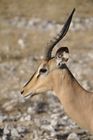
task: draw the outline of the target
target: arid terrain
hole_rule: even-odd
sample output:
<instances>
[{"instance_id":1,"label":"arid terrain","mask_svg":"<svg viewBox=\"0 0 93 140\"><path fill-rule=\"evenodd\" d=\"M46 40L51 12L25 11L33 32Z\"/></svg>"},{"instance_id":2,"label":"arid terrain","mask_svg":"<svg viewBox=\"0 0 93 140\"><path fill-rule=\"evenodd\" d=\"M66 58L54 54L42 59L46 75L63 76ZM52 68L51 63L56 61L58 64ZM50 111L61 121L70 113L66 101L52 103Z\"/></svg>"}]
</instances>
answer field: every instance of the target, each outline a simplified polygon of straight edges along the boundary
<instances>
[{"instance_id":1,"label":"arid terrain","mask_svg":"<svg viewBox=\"0 0 93 140\"><path fill-rule=\"evenodd\" d=\"M0 2L0 140L93 140L93 136L86 131L82 129L73 121L66 115L62 105L61 105L59 100L51 93L47 93L40 95L27 99L21 96L20 91L24 84L29 80L31 76L37 68L43 55L43 51L47 44L47 42L59 32L72 9L75 7L76 11L71 24L69 31L67 35L56 47L53 54L54 54L57 48L61 46L68 46L70 51L70 59L67 65L73 74L79 82L84 88L88 90L93 91L93 0L82 0L84 1L76 0L61 0L46 0L48 1L40 0L2 0Z\"/></svg>"}]
</instances>

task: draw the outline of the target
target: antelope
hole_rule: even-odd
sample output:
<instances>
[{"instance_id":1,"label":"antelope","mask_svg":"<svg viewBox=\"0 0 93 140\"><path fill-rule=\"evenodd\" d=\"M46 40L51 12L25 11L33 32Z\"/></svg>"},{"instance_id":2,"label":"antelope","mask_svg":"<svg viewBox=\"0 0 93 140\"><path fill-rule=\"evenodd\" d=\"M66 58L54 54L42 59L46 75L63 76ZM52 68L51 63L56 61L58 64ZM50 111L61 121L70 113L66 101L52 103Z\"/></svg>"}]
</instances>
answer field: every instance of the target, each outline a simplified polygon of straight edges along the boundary
<instances>
[{"instance_id":1,"label":"antelope","mask_svg":"<svg viewBox=\"0 0 93 140\"><path fill-rule=\"evenodd\" d=\"M66 34L69 28L75 9L73 9L73 10L68 18L65 23L59 34L48 43L45 49L44 59L42 61L40 65L37 70L30 79L25 85L22 89L21 94L23 94L24 97L26 97L30 95L32 97L36 95L41 93L45 93L48 91L50 91L54 93L59 99L62 104L67 115L77 123L82 128L84 128L93 133L93 93L86 90L82 87L73 75L69 69L66 63L68 61L69 57L69 49L66 47L60 47L57 51L54 57L52 54L53 49L56 45Z\"/></svg>"}]
</instances>

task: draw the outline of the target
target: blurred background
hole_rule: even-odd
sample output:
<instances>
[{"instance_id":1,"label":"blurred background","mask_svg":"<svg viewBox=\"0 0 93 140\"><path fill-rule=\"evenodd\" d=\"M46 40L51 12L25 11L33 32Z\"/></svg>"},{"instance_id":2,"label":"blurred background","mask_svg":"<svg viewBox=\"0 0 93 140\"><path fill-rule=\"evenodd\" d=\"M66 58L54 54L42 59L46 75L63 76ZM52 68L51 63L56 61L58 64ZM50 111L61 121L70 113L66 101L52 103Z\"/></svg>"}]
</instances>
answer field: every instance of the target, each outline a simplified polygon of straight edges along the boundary
<instances>
[{"instance_id":1,"label":"blurred background","mask_svg":"<svg viewBox=\"0 0 93 140\"><path fill-rule=\"evenodd\" d=\"M43 57L43 50L49 40L51 39L59 32L68 16L73 8L77 8L75 13L68 33L64 39L56 47L64 46L68 46L70 50L70 59L68 64L69 68L81 85L88 90L93 90L93 41L93 0L45 0L47 1L41 0L0 0L0 140L16 140L20 139L25 140L59 140L64 139L69 139L74 131L74 140L81 138L82 140L93 139L93 137L89 135L85 131L81 129L65 115L63 108L58 99L50 93L43 95L39 95L31 99L25 100L20 94L20 90L23 86L26 83L37 68L39 64L39 60Z\"/></svg>"}]
</instances>

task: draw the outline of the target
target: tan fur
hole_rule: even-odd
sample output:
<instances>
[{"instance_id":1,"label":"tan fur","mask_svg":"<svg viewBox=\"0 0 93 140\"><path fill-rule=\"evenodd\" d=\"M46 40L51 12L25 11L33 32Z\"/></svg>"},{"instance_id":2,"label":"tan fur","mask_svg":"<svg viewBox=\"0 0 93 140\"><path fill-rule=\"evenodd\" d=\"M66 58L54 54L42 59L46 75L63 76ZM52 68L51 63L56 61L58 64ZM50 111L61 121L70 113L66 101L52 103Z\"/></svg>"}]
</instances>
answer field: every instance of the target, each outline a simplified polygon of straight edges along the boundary
<instances>
[{"instance_id":1,"label":"tan fur","mask_svg":"<svg viewBox=\"0 0 93 140\"><path fill-rule=\"evenodd\" d=\"M54 58L53 58L48 61L43 61L39 67L36 73L27 85L25 86L24 87L22 91L23 95L26 96L30 94L30 93L33 95L38 94L42 92L44 93L49 90L54 92L61 102L63 104L65 112L78 124L83 128L87 129L88 130L93 133L93 93L91 93L87 91L82 87L81 86L71 73L66 65L67 64L61 64L63 65L59 68L56 63L56 59ZM41 68L47 68L47 72L44 74L39 75L41 74L39 72Z\"/></svg>"}]
</instances>

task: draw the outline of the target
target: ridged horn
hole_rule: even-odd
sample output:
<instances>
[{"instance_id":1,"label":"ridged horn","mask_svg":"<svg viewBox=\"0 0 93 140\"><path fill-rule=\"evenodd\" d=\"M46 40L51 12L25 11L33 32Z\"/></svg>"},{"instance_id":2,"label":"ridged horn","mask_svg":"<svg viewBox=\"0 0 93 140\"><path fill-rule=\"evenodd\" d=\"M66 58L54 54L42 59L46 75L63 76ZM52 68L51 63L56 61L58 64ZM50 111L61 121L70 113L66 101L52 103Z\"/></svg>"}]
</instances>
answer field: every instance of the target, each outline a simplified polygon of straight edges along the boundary
<instances>
[{"instance_id":1,"label":"ridged horn","mask_svg":"<svg viewBox=\"0 0 93 140\"><path fill-rule=\"evenodd\" d=\"M74 8L67 20L64 25L60 32L58 33L56 37L55 37L51 40L50 41L47 45L45 49L45 58L46 60L50 60L51 59L51 55L52 51L55 46L66 34L69 28L73 15L75 11L75 8Z\"/></svg>"}]
</instances>

